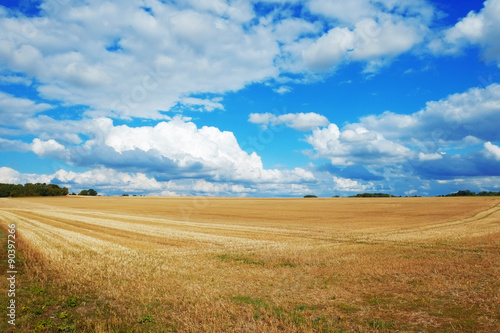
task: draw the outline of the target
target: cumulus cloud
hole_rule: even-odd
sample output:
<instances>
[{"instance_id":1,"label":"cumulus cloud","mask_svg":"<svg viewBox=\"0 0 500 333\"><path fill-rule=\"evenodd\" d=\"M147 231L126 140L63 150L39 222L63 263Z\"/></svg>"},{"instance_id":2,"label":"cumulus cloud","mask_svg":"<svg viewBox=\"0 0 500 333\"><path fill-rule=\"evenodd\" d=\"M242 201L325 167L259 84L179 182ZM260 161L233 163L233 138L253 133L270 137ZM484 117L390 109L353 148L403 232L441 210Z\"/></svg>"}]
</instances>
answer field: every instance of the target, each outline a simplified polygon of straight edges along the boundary
<instances>
[{"instance_id":1,"label":"cumulus cloud","mask_svg":"<svg viewBox=\"0 0 500 333\"><path fill-rule=\"evenodd\" d=\"M424 109L409 115L401 115L387 112L377 116L371 116L360 118L360 125L381 134L390 139L398 139L406 142L417 141L427 146L432 143L435 150L441 144L445 145L460 141L466 138L468 142L477 143L473 138L486 141L493 140L500 140L500 134L497 129L497 125L500 121L500 85L493 84L483 88L472 88L465 92L451 95L439 101L429 101ZM355 127L359 125L354 124L346 127Z\"/></svg>"},{"instance_id":2,"label":"cumulus cloud","mask_svg":"<svg viewBox=\"0 0 500 333\"><path fill-rule=\"evenodd\" d=\"M286 169L265 169L258 153L243 151L232 132L222 131L215 127L207 126L199 127L187 118L179 116L167 121L158 122L155 126L132 127L125 125L115 126L110 118L57 121L47 116L43 116L29 120L26 127L39 136L29 144L14 140L0 139L1 150L31 151L39 156L57 159L72 166L94 169L114 169L128 172L132 171L156 176L164 180L181 179L204 179L220 187L222 183L230 184L225 189L229 192L239 191L236 185L273 183L280 184L289 184L315 181L314 175L309 171L302 168ZM49 139L50 135L59 139ZM173 194L176 189L169 189Z\"/></svg>"},{"instance_id":3,"label":"cumulus cloud","mask_svg":"<svg viewBox=\"0 0 500 333\"><path fill-rule=\"evenodd\" d=\"M357 163L368 165L379 164L383 165L402 161L409 157L411 152L409 148L395 142L386 139L379 133L367 129L363 127L357 127L353 129L344 129L341 131L336 124L331 124L327 127L322 129L315 129L311 135L306 136L306 141L315 149L315 157L328 158L333 165L351 165Z\"/></svg>"},{"instance_id":4,"label":"cumulus cloud","mask_svg":"<svg viewBox=\"0 0 500 333\"><path fill-rule=\"evenodd\" d=\"M494 84L484 88L473 88L465 92L451 95L439 101L428 102L425 108L412 114L404 115L387 112L380 115L362 117L358 123L347 124L341 129L335 124L331 124L327 127L313 130L312 134L306 136L306 142L312 146L313 151L307 153L316 158L327 158L333 166L361 165L386 169L394 165L407 165L407 171L397 171L402 173L411 172L426 178L491 175L496 177L500 172L498 164L499 148L490 141L500 141L500 135L496 127L500 120L500 85ZM327 169L330 173L341 176L341 169ZM387 177L394 178L394 174L386 173Z\"/></svg>"},{"instance_id":5,"label":"cumulus cloud","mask_svg":"<svg viewBox=\"0 0 500 333\"><path fill-rule=\"evenodd\" d=\"M430 49L437 53L457 53L461 51L466 47L470 45L475 45L481 48L485 60L490 61L495 61L500 68L500 48L498 42L500 39L500 28L498 24L498 18L500 14L500 0L486 0L480 12L471 11L454 26L444 31L442 35L430 43Z\"/></svg>"},{"instance_id":6,"label":"cumulus cloud","mask_svg":"<svg viewBox=\"0 0 500 333\"><path fill-rule=\"evenodd\" d=\"M301 131L308 131L318 127L323 127L328 125L329 123L328 119L324 116L316 113L291 113L280 115L279 116L269 113L253 113L249 115L249 122L262 125L263 128L267 128L269 126L275 126L283 124L288 127Z\"/></svg>"},{"instance_id":7,"label":"cumulus cloud","mask_svg":"<svg viewBox=\"0 0 500 333\"><path fill-rule=\"evenodd\" d=\"M0 167L0 183L18 184L19 182L20 177L20 173L17 171L13 169L6 167Z\"/></svg>"},{"instance_id":8,"label":"cumulus cloud","mask_svg":"<svg viewBox=\"0 0 500 333\"><path fill-rule=\"evenodd\" d=\"M424 25L410 21L399 19L395 21L387 19L379 23L373 19L366 19L357 23L355 31L357 38L362 40L356 48L352 52L351 57L355 60L374 60L385 57L392 57L407 51L417 44L423 41L427 29Z\"/></svg>"},{"instance_id":9,"label":"cumulus cloud","mask_svg":"<svg viewBox=\"0 0 500 333\"><path fill-rule=\"evenodd\" d=\"M11 140L0 138L0 151L27 151L31 150L31 145L18 140Z\"/></svg>"},{"instance_id":10,"label":"cumulus cloud","mask_svg":"<svg viewBox=\"0 0 500 333\"><path fill-rule=\"evenodd\" d=\"M64 145L52 139L44 141L37 138L33 142L30 149L41 156L57 157L76 166L95 168L100 167L133 170L140 172L151 172L172 179L196 179L203 178L208 181L216 182L253 183L289 183L315 181L312 173L304 169L298 168L291 170L265 169L260 157L256 152L247 153L241 148L232 132L222 131L215 127L205 126L199 128L192 122L179 116L169 121L163 121L153 126L131 127L126 125L114 126L112 120L107 118L80 121L78 127L78 122L65 122L49 124L51 129L59 131L61 137L67 137L63 132L76 130L74 134L89 137L86 141L76 142L66 141Z\"/></svg>"},{"instance_id":11,"label":"cumulus cloud","mask_svg":"<svg viewBox=\"0 0 500 333\"><path fill-rule=\"evenodd\" d=\"M500 161L500 147L491 143L492 142L487 142L485 143L484 144L484 148L486 149L487 155L495 159L495 160Z\"/></svg>"},{"instance_id":12,"label":"cumulus cloud","mask_svg":"<svg viewBox=\"0 0 500 333\"><path fill-rule=\"evenodd\" d=\"M348 2L335 0L330 1L310 0L309 7L313 13L327 16L342 21L353 24L364 18L372 16L376 10L371 5L370 1L366 0L353 0Z\"/></svg>"},{"instance_id":13,"label":"cumulus cloud","mask_svg":"<svg viewBox=\"0 0 500 333\"><path fill-rule=\"evenodd\" d=\"M355 165L345 166L341 167L326 163L317 168L318 171L323 172L327 172L340 178L357 179L367 181L379 181L384 180L384 177L362 165Z\"/></svg>"},{"instance_id":14,"label":"cumulus cloud","mask_svg":"<svg viewBox=\"0 0 500 333\"><path fill-rule=\"evenodd\" d=\"M217 196L230 194L237 195L246 195L249 193L254 193L258 190L251 188L246 187L240 184L222 183L218 183L210 182L203 180L198 180L194 183L192 188L195 192L207 195Z\"/></svg>"},{"instance_id":15,"label":"cumulus cloud","mask_svg":"<svg viewBox=\"0 0 500 333\"><path fill-rule=\"evenodd\" d=\"M33 83L32 82L31 80L25 77L14 75L0 75L0 84L7 85L18 85L29 86Z\"/></svg>"},{"instance_id":16,"label":"cumulus cloud","mask_svg":"<svg viewBox=\"0 0 500 333\"><path fill-rule=\"evenodd\" d=\"M79 173L71 171L67 171L62 169L49 176L54 180L57 180L58 183L69 184L73 187L86 187L90 186L97 187L102 191L111 190L115 191L117 190L133 192L152 192L161 190L165 187L153 178L147 176L143 173L133 173L121 172L107 168L99 168Z\"/></svg>"},{"instance_id":17,"label":"cumulus cloud","mask_svg":"<svg viewBox=\"0 0 500 333\"><path fill-rule=\"evenodd\" d=\"M245 180L264 181L275 178L278 172L274 170L264 170L260 157L256 153L248 154L240 148L232 132L222 132L214 127L203 127L198 129L194 123L176 119L169 122L161 122L153 127L141 127L133 128L125 125L113 127L105 134L104 144L119 154L136 150L148 153L154 156L161 156L167 159L180 168L189 168L198 164L208 173L217 179L229 177L233 179Z\"/></svg>"},{"instance_id":18,"label":"cumulus cloud","mask_svg":"<svg viewBox=\"0 0 500 333\"><path fill-rule=\"evenodd\" d=\"M35 183L50 183L52 178L48 175L26 174L18 172L18 171L8 167L0 167L0 183L16 184Z\"/></svg>"},{"instance_id":19,"label":"cumulus cloud","mask_svg":"<svg viewBox=\"0 0 500 333\"><path fill-rule=\"evenodd\" d=\"M289 73L310 78L312 73L330 71L347 59L364 62L371 68L409 50L421 42L433 17L433 8L424 1L416 0L401 4L391 1L318 1L305 2L300 18L293 14L286 2L276 2L277 9L266 14L258 13L249 1L185 1L179 2L147 1L145 8L143 1L128 0L124 1L92 1L53 5L42 1L40 17L26 17L19 13L9 15L6 11L0 18L0 30L4 38L0 38L0 71L15 72L18 78L4 76L4 80L16 80L23 85L36 80L38 94L45 99L59 101L65 105L86 105L90 114L125 118L134 117L162 119L166 116L160 111L168 111L180 103L207 111L223 108L219 100L198 99L199 94L207 93L217 95L238 90L252 83L286 78ZM278 89L279 94L287 92L286 86Z\"/></svg>"},{"instance_id":20,"label":"cumulus cloud","mask_svg":"<svg viewBox=\"0 0 500 333\"><path fill-rule=\"evenodd\" d=\"M418 155L418 159L421 161L428 161L435 160L439 160L443 158L442 154L436 153L428 154L421 152Z\"/></svg>"},{"instance_id":21,"label":"cumulus cloud","mask_svg":"<svg viewBox=\"0 0 500 333\"><path fill-rule=\"evenodd\" d=\"M43 141L35 137L31 145L31 150L36 154L41 157L53 157L63 159L67 156L67 151L64 146L53 139L47 140L48 141Z\"/></svg>"},{"instance_id":22,"label":"cumulus cloud","mask_svg":"<svg viewBox=\"0 0 500 333\"><path fill-rule=\"evenodd\" d=\"M355 180L344 178L337 177L333 177L334 188L339 191L346 192L362 192L368 190L372 184L368 185L366 185L362 184Z\"/></svg>"},{"instance_id":23,"label":"cumulus cloud","mask_svg":"<svg viewBox=\"0 0 500 333\"><path fill-rule=\"evenodd\" d=\"M273 89L276 93L281 94L286 94L292 91L292 88L288 86L281 86L281 87L274 89Z\"/></svg>"},{"instance_id":24,"label":"cumulus cloud","mask_svg":"<svg viewBox=\"0 0 500 333\"><path fill-rule=\"evenodd\" d=\"M39 113L46 111L52 108L52 106L46 103L38 103L26 98L19 98L9 94L0 91L0 127L9 126L7 127L20 126L28 119Z\"/></svg>"},{"instance_id":25,"label":"cumulus cloud","mask_svg":"<svg viewBox=\"0 0 500 333\"><path fill-rule=\"evenodd\" d=\"M308 5L311 11L316 14L326 16L345 23L353 25L365 18L386 16L388 13L396 17L400 17L404 16L414 18L426 23L430 22L433 18L435 14L434 8L426 1L416 0L400 2L396 1L374 0L352 0L348 2L340 0L320 1L322 0L311 0Z\"/></svg>"},{"instance_id":26,"label":"cumulus cloud","mask_svg":"<svg viewBox=\"0 0 500 333\"><path fill-rule=\"evenodd\" d=\"M282 183L240 183L236 181L219 182L202 179L189 179L163 180L158 177L149 176L141 172L125 172L103 167L95 168L81 172L69 171L60 169L50 174L25 174L8 167L0 167L0 183L24 184L29 182L34 183L53 183L68 187L71 192L78 192L83 189L93 188L103 195L120 195L124 193L153 195L170 196L200 195L205 196L236 196L259 195L265 194L270 195L301 195L308 187L304 184L290 183L286 181ZM304 170L293 170L288 173L293 177L292 173L303 174L308 172Z\"/></svg>"},{"instance_id":27,"label":"cumulus cloud","mask_svg":"<svg viewBox=\"0 0 500 333\"><path fill-rule=\"evenodd\" d=\"M41 96L73 105L85 105L94 110L115 111L115 116L128 117L162 118L160 111L167 111L182 99L196 93L203 92L218 94L243 88L246 84L262 81L276 76L278 72L274 65L274 59L279 53L279 47L271 29L258 25L245 25L254 15L249 4L241 1L216 5L201 6L197 1L175 4L156 1L148 3L149 11L144 10L142 2L132 1L108 2L91 1L69 5L50 6L47 2L41 5L43 17L26 18L0 17L0 31L19 38L3 38L0 42L0 69L12 70L37 79L39 83L38 91ZM31 35L26 33L26 26L33 28ZM210 108L219 105L203 103Z\"/></svg>"},{"instance_id":28,"label":"cumulus cloud","mask_svg":"<svg viewBox=\"0 0 500 333\"><path fill-rule=\"evenodd\" d=\"M335 27L315 41L308 47L303 49L301 54L306 66L316 71L325 71L330 70L342 62L347 56L347 51L354 49L354 33L347 28L343 28Z\"/></svg>"},{"instance_id":29,"label":"cumulus cloud","mask_svg":"<svg viewBox=\"0 0 500 333\"><path fill-rule=\"evenodd\" d=\"M316 14L333 19L338 24L319 38L310 42L309 46L302 54L305 65L312 70L321 71L330 70L336 67L346 59L368 62L365 68L365 72L374 72L387 63L391 58L408 51L422 42L429 31L428 27L434 16L434 8L424 1L419 0L402 3L390 1L357 0L348 2L335 0L331 1L311 0L308 5L309 9Z\"/></svg>"},{"instance_id":30,"label":"cumulus cloud","mask_svg":"<svg viewBox=\"0 0 500 333\"><path fill-rule=\"evenodd\" d=\"M411 161L411 167L415 173L425 179L449 179L477 177L492 176L500 176L500 170L498 161L487 156L481 151L474 151L467 154L450 154L442 155L441 159L415 160Z\"/></svg>"},{"instance_id":31,"label":"cumulus cloud","mask_svg":"<svg viewBox=\"0 0 500 333\"><path fill-rule=\"evenodd\" d=\"M223 110L224 106L220 103L221 99L219 98L211 99L203 99L191 97L181 98L181 103L185 105L190 106L192 110L202 111L206 111L210 112L216 110L214 109L219 109Z\"/></svg>"}]
</instances>

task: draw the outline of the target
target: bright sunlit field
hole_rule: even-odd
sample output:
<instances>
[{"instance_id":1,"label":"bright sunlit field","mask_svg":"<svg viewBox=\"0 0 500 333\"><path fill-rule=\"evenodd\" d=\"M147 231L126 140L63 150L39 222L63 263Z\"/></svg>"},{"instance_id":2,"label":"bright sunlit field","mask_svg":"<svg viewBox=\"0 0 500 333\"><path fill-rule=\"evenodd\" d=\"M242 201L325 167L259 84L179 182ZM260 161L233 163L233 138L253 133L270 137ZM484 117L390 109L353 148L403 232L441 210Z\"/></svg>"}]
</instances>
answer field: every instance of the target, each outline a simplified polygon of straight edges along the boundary
<instances>
[{"instance_id":1,"label":"bright sunlit field","mask_svg":"<svg viewBox=\"0 0 500 333\"><path fill-rule=\"evenodd\" d=\"M106 197L62 197L44 198L0 199L0 218L2 230L2 269L6 271L8 225L16 224L18 273L16 277L16 331L119 332L367 332L371 331L490 332L500 331L500 198L365 198L285 199ZM2 306L1 332L15 331L7 322L5 306ZM7 304L7 285L2 283L2 304Z\"/></svg>"}]
</instances>

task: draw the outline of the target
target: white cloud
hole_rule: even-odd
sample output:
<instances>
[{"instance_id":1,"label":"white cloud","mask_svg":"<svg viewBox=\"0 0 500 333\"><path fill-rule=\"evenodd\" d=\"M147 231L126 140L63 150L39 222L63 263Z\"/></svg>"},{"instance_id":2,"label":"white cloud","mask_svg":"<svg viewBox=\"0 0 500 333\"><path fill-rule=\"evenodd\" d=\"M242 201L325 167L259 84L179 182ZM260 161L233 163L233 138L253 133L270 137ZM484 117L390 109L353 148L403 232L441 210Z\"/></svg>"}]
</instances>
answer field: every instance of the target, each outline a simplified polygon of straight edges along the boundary
<instances>
[{"instance_id":1,"label":"white cloud","mask_svg":"<svg viewBox=\"0 0 500 333\"><path fill-rule=\"evenodd\" d=\"M10 85L12 84L17 85L30 86L32 83L32 81L26 77L13 75L0 75L0 84L6 85Z\"/></svg>"},{"instance_id":2,"label":"white cloud","mask_svg":"<svg viewBox=\"0 0 500 333\"><path fill-rule=\"evenodd\" d=\"M261 124L265 129L269 126L275 126L283 124L288 127L301 131L308 131L318 127L323 127L328 125L329 123L328 119L324 116L312 112L310 113L290 113L277 116L273 114L269 113L253 113L249 115L249 122L257 124Z\"/></svg>"},{"instance_id":3,"label":"white cloud","mask_svg":"<svg viewBox=\"0 0 500 333\"><path fill-rule=\"evenodd\" d=\"M275 92L279 94L284 94L288 93L292 91L292 88L288 86L282 86L273 90L275 91Z\"/></svg>"},{"instance_id":4,"label":"white cloud","mask_svg":"<svg viewBox=\"0 0 500 333\"><path fill-rule=\"evenodd\" d=\"M500 85L493 84L484 88L472 88L465 92L451 95L439 101L429 101L424 109L409 115L401 115L387 112L377 116L364 117L360 119L360 125L354 124L346 126L347 128L361 126L381 134L386 138L409 143L413 142L434 143L434 146L460 143L474 145L482 141L493 140L500 140L500 134L497 129L497 125L500 121Z\"/></svg>"},{"instance_id":5,"label":"white cloud","mask_svg":"<svg viewBox=\"0 0 500 333\"><path fill-rule=\"evenodd\" d=\"M443 155L439 153L425 154L427 153L420 152L418 156L418 159L421 161L428 161L439 160L443 158Z\"/></svg>"},{"instance_id":6,"label":"white cloud","mask_svg":"<svg viewBox=\"0 0 500 333\"><path fill-rule=\"evenodd\" d=\"M16 184L35 183L50 183L52 178L50 176L46 175L27 174L23 174L11 168L5 167L0 167L0 183Z\"/></svg>"},{"instance_id":7,"label":"white cloud","mask_svg":"<svg viewBox=\"0 0 500 333\"><path fill-rule=\"evenodd\" d=\"M0 91L0 126L21 126L26 120L39 113L53 108L51 105L44 103L37 103L29 99L23 98L19 98L9 94Z\"/></svg>"},{"instance_id":8,"label":"white cloud","mask_svg":"<svg viewBox=\"0 0 500 333\"><path fill-rule=\"evenodd\" d=\"M312 181L314 178L311 173L299 168L292 170L264 169L261 159L255 152L247 153L240 147L233 133L226 131L221 131L217 128L206 126L199 128L192 122L177 117L168 122L161 122L154 126L130 127L125 125L113 126L112 120L104 118L84 123L81 129L90 139L76 146L70 145L66 148L69 153L68 161L75 165L86 166L101 166L117 168L136 168L141 171L158 173L174 178L200 178L220 182L289 183L305 181Z\"/></svg>"},{"instance_id":9,"label":"white cloud","mask_svg":"<svg viewBox=\"0 0 500 333\"><path fill-rule=\"evenodd\" d=\"M112 120L108 118L57 121L47 116L40 116L26 122L26 128L37 137L29 144L14 140L0 139L2 150L32 151L39 156L58 159L73 166L92 168L107 168L156 174L173 179L204 179L208 181L238 185L243 182L288 184L315 180L312 172L299 168L288 170L268 169L264 168L261 158L256 152L248 153L241 148L232 132L222 131L215 127L206 126L199 128L186 117L178 116L168 121L159 122L154 126L131 127L126 125L114 126ZM293 126L300 126L293 123L294 119L286 119ZM231 189L236 192L236 187Z\"/></svg>"},{"instance_id":10,"label":"white cloud","mask_svg":"<svg viewBox=\"0 0 500 333\"><path fill-rule=\"evenodd\" d=\"M302 58L304 59L305 65L315 71L328 71L340 64L347 56L347 51L354 49L354 41L355 37L353 32L347 28L343 28L335 27L315 41L308 47L303 49L301 52Z\"/></svg>"},{"instance_id":11,"label":"white cloud","mask_svg":"<svg viewBox=\"0 0 500 333\"><path fill-rule=\"evenodd\" d=\"M312 12L335 20L337 25L311 44L302 54L304 62L310 69L319 71L330 70L342 63L346 59L368 62L364 72L374 72L389 62L391 58L408 51L416 45L422 42L429 31L428 27L434 16L434 8L424 1L417 0L400 3L393 1L381 1L361 0L345 1L335 0L329 1L311 0L308 5Z\"/></svg>"},{"instance_id":12,"label":"white cloud","mask_svg":"<svg viewBox=\"0 0 500 333\"><path fill-rule=\"evenodd\" d=\"M90 186L99 188L99 192L110 190L118 190L126 192L150 192L162 190L164 186L153 178L147 176L143 173L133 173L119 172L115 170L106 168L101 168L97 169L94 169L80 173L61 169L50 175L51 179L57 179L60 183L74 184L71 186L84 187L88 187Z\"/></svg>"},{"instance_id":13,"label":"white cloud","mask_svg":"<svg viewBox=\"0 0 500 333\"><path fill-rule=\"evenodd\" d=\"M498 17L500 17L500 0L488 0L484 2L484 6L479 13L471 11L454 26L444 31L442 35L438 38L433 40L429 45L432 51L439 53L455 53L459 52L469 45L478 45L482 50L485 60L490 61L496 61L500 68L500 47L498 42L500 39L500 26L498 23Z\"/></svg>"},{"instance_id":14,"label":"white cloud","mask_svg":"<svg viewBox=\"0 0 500 333\"><path fill-rule=\"evenodd\" d=\"M276 115L269 113L251 113L249 116L249 122L257 124L260 124L264 127L266 127L274 121L277 117Z\"/></svg>"},{"instance_id":15,"label":"white cloud","mask_svg":"<svg viewBox=\"0 0 500 333\"><path fill-rule=\"evenodd\" d=\"M334 188L339 191L350 192L360 192L365 191L370 188L373 184L368 185L364 185L355 180L344 178L337 177L333 177Z\"/></svg>"},{"instance_id":16,"label":"white cloud","mask_svg":"<svg viewBox=\"0 0 500 333\"><path fill-rule=\"evenodd\" d=\"M328 127L321 129L315 129L311 135L306 136L306 140L314 149L317 157L330 159L331 163L335 165L350 165L354 164L377 165L385 165L403 161L411 155L410 149L400 144L386 139L379 133L372 131L360 126L352 126L348 129L339 130L338 126L331 123Z\"/></svg>"},{"instance_id":17,"label":"white cloud","mask_svg":"<svg viewBox=\"0 0 500 333\"><path fill-rule=\"evenodd\" d=\"M256 189L248 188L240 184L224 183L217 183L209 182L205 180L197 180L192 187L193 191L215 196L218 195L236 194L237 195L244 194L253 193L257 191Z\"/></svg>"},{"instance_id":18,"label":"white cloud","mask_svg":"<svg viewBox=\"0 0 500 333\"><path fill-rule=\"evenodd\" d=\"M316 0L310 0L309 7L313 13L327 16L342 21L353 24L364 18L372 16L375 10L371 5L369 0L355 0L347 1L332 0L328 1Z\"/></svg>"},{"instance_id":19,"label":"white cloud","mask_svg":"<svg viewBox=\"0 0 500 333\"><path fill-rule=\"evenodd\" d=\"M274 34L277 40L283 43L290 44L296 41L305 35L312 34L316 34L322 29L321 25L317 22L312 23L300 18L286 18L277 23L274 29Z\"/></svg>"},{"instance_id":20,"label":"white cloud","mask_svg":"<svg viewBox=\"0 0 500 333\"><path fill-rule=\"evenodd\" d=\"M0 70L6 69L34 77L41 83L38 90L43 97L62 101L66 104L86 105L95 110L116 111L121 118L134 116L161 119L162 115L157 110L167 111L185 97L195 93L206 92L217 94L240 89L249 83L262 81L278 75L273 61L279 53L279 48L271 27L245 24L254 16L249 2L235 1L230 4L196 1L177 5L154 1L148 2L153 15L142 9L143 4L136 1L91 2L52 7L45 3L41 5L44 18L0 18L0 30L15 36L23 36L23 30L28 24L34 27L33 36L0 40Z\"/></svg>"},{"instance_id":21,"label":"white cloud","mask_svg":"<svg viewBox=\"0 0 500 333\"><path fill-rule=\"evenodd\" d=\"M17 171L13 169L6 167L0 167L0 183L17 184L19 183L20 177L20 173Z\"/></svg>"},{"instance_id":22,"label":"white cloud","mask_svg":"<svg viewBox=\"0 0 500 333\"><path fill-rule=\"evenodd\" d=\"M198 111L206 111L210 112L216 109L219 109L223 110L224 106L220 103L221 99L217 98L213 99L203 99L190 97L186 97L181 99L181 103L185 105L192 106L198 106ZM194 109L193 107L192 110Z\"/></svg>"},{"instance_id":23,"label":"white cloud","mask_svg":"<svg viewBox=\"0 0 500 333\"><path fill-rule=\"evenodd\" d=\"M379 18L389 14L395 18L401 18L406 17L419 20L424 23L429 23L435 17L435 10L429 2L422 0L409 0L405 1L383 0L352 0L348 1L338 0L331 0L327 1L317 0L310 0L308 6L313 13L331 18L347 24L354 25L358 22L366 18Z\"/></svg>"},{"instance_id":24,"label":"white cloud","mask_svg":"<svg viewBox=\"0 0 500 333\"><path fill-rule=\"evenodd\" d=\"M486 149L487 155L499 161L500 161L500 147L495 145L490 142L486 142L485 144L484 142L484 148Z\"/></svg>"},{"instance_id":25,"label":"white cloud","mask_svg":"<svg viewBox=\"0 0 500 333\"><path fill-rule=\"evenodd\" d=\"M241 150L232 132L222 132L213 127L205 127L198 129L194 123L177 120L169 122L162 122L153 127L144 127L132 128L124 125L111 128L104 139L105 144L121 154L127 151L139 150L153 154L158 154L170 160L181 168L186 168L200 163L208 170L214 170L216 178L227 177L232 177L236 179L250 179L257 180L272 177L273 171L267 171L263 169L261 160L255 153L249 154Z\"/></svg>"},{"instance_id":26,"label":"white cloud","mask_svg":"<svg viewBox=\"0 0 500 333\"><path fill-rule=\"evenodd\" d=\"M439 101L429 101L424 109L409 115L403 115L386 112L380 115L364 117L357 123L346 124L341 130L335 123L325 128L314 130L311 135L306 136L306 140L313 148L312 152L304 151L312 157L329 159L333 165L362 165L374 168L379 168L378 173L383 173L389 179L408 176L408 165L414 174L423 178L437 179L455 176L464 177L487 175L496 176L500 175L498 165L499 147L492 143L500 140L498 125L500 121L500 85L494 84L484 88L473 88L465 92L451 95ZM392 167L404 167L406 171L398 170L397 177Z\"/></svg>"},{"instance_id":27,"label":"white cloud","mask_svg":"<svg viewBox=\"0 0 500 333\"><path fill-rule=\"evenodd\" d=\"M280 183L265 183L241 184L237 182L211 182L203 179L193 180L181 179L177 180L161 181L140 172L121 172L113 169L101 167L82 172L69 171L60 169L51 174L24 174L7 167L0 167L0 183L24 184L29 182L34 183L55 183L69 188L71 192L78 192L83 189L93 188L101 195L120 195L124 193L169 196L189 195L232 196L261 195L302 195L307 189L307 185L286 182ZM295 170L286 172L285 177L291 176L297 180L297 175L312 177L312 173L305 170Z\"/></svg>"},{"instance_id":28,"label":"white cloud","mask_svg":"<svg viewBox=\"0 0 500 333\"><path fill-rule=\"evenodd\" d=\"M63 145L52 139L46 140L48 141L43 141L35 137L31 145L31 150L36 154L41 157L52 157L57 158L64 159L68 156L68 152Z\"/></svg>"},{"instance_id":29,"label":"white cloud","mask_svg":"<svg viewBox=\"0 0 500 333\"><path fill-rule=\"evenodd\" d=\"M302 17L295 17L286 1L277 1L276 9L266 14L256 13L250 1L215 1L195 0L176 2L127 0L123 1L94 1L53 4L45 1L40 5L42 17L0 16L0 29L6 37L0 40L0 71L16 72L32 81L36 81L39 95L45 99L60 101L65 105L84 105L89 107L88 115L96 115L126 118L133 117L165 119L161 111L167 111L184 101L208 111L223 108L221 103L213 100L195 100L199 94L220 94L241 89L249 84L276 79L283 82L291 72L309 80L317 72L332 71L347 58L368 64L367 70L374 71L389 59L409 50L424 38L433 15L433 8L424 1L412 0L402 4L391 1L311 1L305 3ZM309 12L321 15L312 20ZM285 88L279 88L278 93L286 93ZM325 26L330 30L322 33Z\"/></svg>"},{"instance_id":30,"label":"white cloud","mask_svg":"<svg viewBox=\"0 0 500 333\"><path fill-rule=\"evenodd\" d=\"M0 139L0 151L27 151L31 150L31 145L18 140L9 140L1 138Z\"/></svg>"},{"instance_id":31,"label":"white cloud","mask_svg":"<svg viewBox=\"0 0 500 333\"><path fill-rule=\"evenodd\" d=\"M467 16L460 21L452 28L451 28L445 32L445 37L446 42L451 43L457 43L461 39L476 43L480 41L484 34L484 23L481 17L474 12L470 11Z\"/></svg>"},{"instance_id":32,"label":"white cloud","mask_svg":"<svg viewBox=\"0 0 500 333\"><path fill-rule=\"evenodd\" d=\"M426 33L426 27L418 23L411 21L407 21L399 19L396 22L389 19L384 19L380 22L377 22L373 19L365 19L357 23L355 31L358 42L351 54L352 59L356 60L363 59L371 60L372 59L377 59L381 57L392 57L407 51L417 44L423 41L423 37Z\"/></svg>"}]
</instances>

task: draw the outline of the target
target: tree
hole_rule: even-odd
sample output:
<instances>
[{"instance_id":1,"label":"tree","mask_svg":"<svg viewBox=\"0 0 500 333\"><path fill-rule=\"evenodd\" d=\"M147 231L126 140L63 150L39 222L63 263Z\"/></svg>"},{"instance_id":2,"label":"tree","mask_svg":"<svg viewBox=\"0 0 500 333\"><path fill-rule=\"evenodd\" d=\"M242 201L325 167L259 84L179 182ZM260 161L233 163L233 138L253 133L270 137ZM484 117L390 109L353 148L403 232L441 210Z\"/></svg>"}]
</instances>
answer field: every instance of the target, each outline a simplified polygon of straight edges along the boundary
<instances>
[{"instance_id":1,"label":"tree","mask_svg":"<svg viewBox=\"0 0 500 333\"><path fill-rule=\"evenodd\" d=\"M382 193L363 193L359 194L354 195L356 196L350 196L353 197L394 197L393 195Z\"/></svg>"},{"instance_id":2,"label":"tree","mask_svg":"<svg viewBox=\"0 0 500 333\"><path fill-rule=\"evenodd\" d=\"M78 194L84 196L85 196L89 195L89 191L87 190L83 190Z\"/></svg>"},{"instance_id":3,"label":"tree","mask_svg":"<svg viewBox=\"0 0 500 333\"><path fill-rule=\"evenodd\" d=\"M97 191L96 191L93 189L89 189L88 191L88 195L93 196L97 196Z\"/></svg>"},{"instance_id":4,"label":"tree","mask_svg":"<svg viewBox=\"0 0 500 333\"><path fill-rule=\"evenodd\" d=\"M68 194L68 190L66 187L62 188L55 184L38 183L34 184L32 183L28 183L24 185L17 184L19 185L9 184L0 184L0 197L14 197L37 196L60 196Z\"/></svg>"}]
</instances>

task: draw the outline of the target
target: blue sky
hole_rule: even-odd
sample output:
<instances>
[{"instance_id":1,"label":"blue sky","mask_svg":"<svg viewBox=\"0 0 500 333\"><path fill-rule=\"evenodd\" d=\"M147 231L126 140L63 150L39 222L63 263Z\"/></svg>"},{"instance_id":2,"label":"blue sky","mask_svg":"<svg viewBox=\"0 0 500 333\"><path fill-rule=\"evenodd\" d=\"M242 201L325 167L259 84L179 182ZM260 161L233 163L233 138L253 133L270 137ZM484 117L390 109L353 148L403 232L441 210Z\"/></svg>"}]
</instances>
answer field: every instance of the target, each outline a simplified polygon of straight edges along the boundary
<instances>
[{"instance_id":1,"label":"blue sky","mask_svg":"<svg viewBox=\"0 0 500 333\"><path fill-rule=\"evenodd\" d=\"M73 192L94 187L102 195L139 194L151 195L256 196L351 195L362 192L383 192L398 195L438 195L465 189L476 191L500 189L500 0L456 2L452 1L336 0L234 0L136 1L54 0L46 1L7 1L0 5L0 183L54 182L70 188Z\"/></svg>"}]
</instances>

